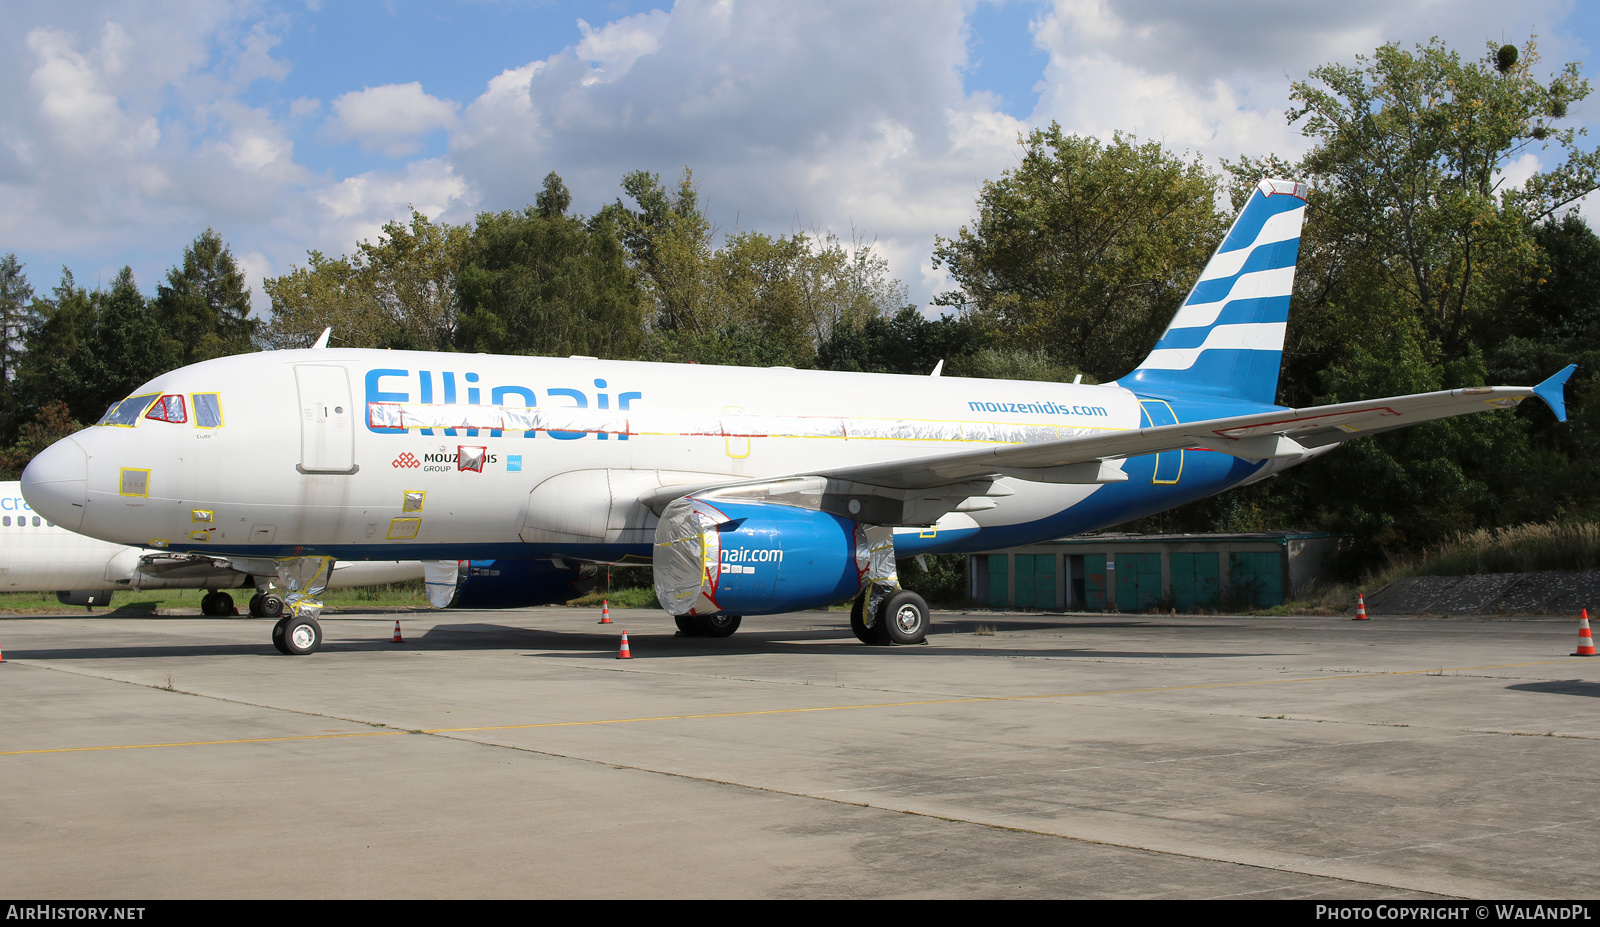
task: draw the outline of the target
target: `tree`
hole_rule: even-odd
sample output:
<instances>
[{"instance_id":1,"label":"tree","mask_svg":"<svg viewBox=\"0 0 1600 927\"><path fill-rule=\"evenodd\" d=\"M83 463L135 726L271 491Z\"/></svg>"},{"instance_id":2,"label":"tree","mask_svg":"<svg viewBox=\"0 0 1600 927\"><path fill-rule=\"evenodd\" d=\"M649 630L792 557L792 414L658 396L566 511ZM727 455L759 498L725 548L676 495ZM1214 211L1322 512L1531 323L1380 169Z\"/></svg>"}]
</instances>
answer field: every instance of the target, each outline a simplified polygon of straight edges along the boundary
<instances>
[{"instance_id":1,"label":"tree","mask_svg":"<svg viewBox=\"0 0 1600 927\"><path fill-rule=\"evenodd\" d=\"M1354 269L1352 290L1381 290L1392 309L1419 325L1425 354L1442 361L1460 360L1472 353L1473 328L1499 301L1499 294L1526 276L1538 260L1532 229L1600 186L1600 151L1577 151L1578 129L1555 127L1590 90L1573 63L1545 82L1532 71L1539 58L1531 38L1516 62L1502 69L1494 45L1478 62L1466 62L1436 38L1410 52L1391 42L1354 66L1332 64L1313 69L1310 81L1294 82L1290 96L1300 104L1288 114L1316 144L1302 164L1316 188L1316 209L1324 214L1323 232ZM1535 173L1519 187L1503 189L1505 168L1532 148L1554 145L1564 158L1552 170Z\"/></svg>"},{"instance_id":2,"label":"tree","mask_svg":"<svg viewBox=\"0 0 1600 927\"><path fill-rule=\"evenodd\" d=\"M685 167L676 192L669 195L654 172L635 171L624 176L622 187L638 208L627 208L620 199L602 209L592 220L593 226L609 228L627 247L653 309L648 322L653 330L667 332L684 330L699 335L710 335L726 320L715 319L710 305L711 225L700 210L691 170Z\"/></svg>"},{"instance_id":3,"label":"tree","mask_svg":"<svg viewBox=\"0 0 1600 927\"><path fill-rule=\"evenodd\" d=\"M458 277L460 316L454 344L461 350L511 354L581 355L628 357L635 355L642 332L642 298L621 243L607 224L589 227L578 217L564 215L571 198L558 175L549 174L536 206L523 211L479 215L466 247L463 267Z\"/></svg>"},{"instance_id":4,"label":"tree","mask_svg":"<svg viewBox=\"0 0 1600 927\"><path fill-rule=\"evenodd\" d=\"M29 322L34 293L14 253L7 253L0 261L0 387L8 387L15 373L16 355L20 347L19 341Z\"/></svg>"},{"instance_id":5,"label":"tree","mask_svg":"<svg viewBox=\"0 0 1600 927\"><path fill-rule=\"evenodd\" d=\"M1131 370L1158 338L1224 233L1227 219L1214 208L1218 180L1196 160L1184 161L1156 142L1141 143L1119 132L1110 143L1064 134L1055 123L1018 140L1025 147L1021 165L980 188L977 220L953 239L937 238L933 265L947 268L960 289L942 294L935 302L986 319L1001 346L1046 349L1057 361L1108 380Z\"/></svg>"},{"instance_id":6,"label":"tree","mask_svg":"<svg viewBox=\"0 0 1600 927\"><path fill-rule=\"evenodd\" d=\"M259 320L250 317L250 290L229 249L217 232L208 228L185 249L182 266L169 269L166 283L158 286L152 308L161 321L171 346L168 350L181 366L213 358L254 351Z\"/></svg>"},{"instance_id":7,"label":"tree","mask_svg":"<svg viewBox=\"0 0 1600 927\"><path fill-rule=\"evenodd\" d=\"M468 227L433 222L413 209L409 225L393 221L384 225L378 242L360 241L355 254L330 260L318 251L308 252L308 266L264 281L264 288L272 301L272 319L264 334L264 342L274 348L310 346L326 327L334 330L329 343L353 347L445 350L453 342L459 304L455 281L469 233Z\"/></svg>"},{"instance_id":8,"label":"tree","mask_svg":"<svg viewBox=\"0 0 1600 927\"><path fill-rule=\"evenodd\" d=\"M16 374L16 366L23 346L21 340L31 320L35 304L33 289L23 272L23 267L14 254L7 253L0 261L0 433L11 434L15 421L15 400L12 382Z\"/></svg>"},{"instance_id":9,"label":"tree","mask_svg":"<svg viewBox=\"0 0 1600 927\"><path fill-rule=\"evenodd\" d=\"M123 267L108 289L90 292L77 285L71 273L65 269L49 303L41 305L37 321L23 337L27 350L18 366L17 392L22 413L38 417L52 400L65 402L72 420L96 422L111 403L125 397L144 382L177 366L177 351L161 318L138 290L130 267Z\"/></svg>"}]
</instances>

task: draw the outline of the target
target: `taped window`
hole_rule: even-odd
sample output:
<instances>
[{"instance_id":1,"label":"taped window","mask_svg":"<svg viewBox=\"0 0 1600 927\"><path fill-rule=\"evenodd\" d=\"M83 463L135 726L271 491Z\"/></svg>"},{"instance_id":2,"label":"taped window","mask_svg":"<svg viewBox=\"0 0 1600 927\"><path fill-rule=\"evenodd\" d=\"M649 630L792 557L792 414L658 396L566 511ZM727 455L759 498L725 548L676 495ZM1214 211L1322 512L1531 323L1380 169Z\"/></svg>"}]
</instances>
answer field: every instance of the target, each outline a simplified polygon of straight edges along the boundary
<instances>
[{"instance_id":1,"label":"taped window","mask_svg":"<svg viewBox=\"0 0 1600 927\"><path fill-rule=\"evenodd\" d=\"M158 394L147 394L139 396L130 397L112 405L97 424L130 427L135 426L141 414L158 398Z\"/></svg>"},{"instance_id":2,"label":"taped window","mask_svg":"<svg viewBox=\"0 0 1600 927\"><path fill-rule=\"evenodd\" d=\"M178 424L188 423L185 400L182 395L171 394L162 396L152 404L144 417L148 419Z\"/></svg>"},{"instance_id":3,"label":"taped window","mask_svg":"<svg viewBox=\"0 0 1600 927\"><path fill-rule=\"evenodd\" d=\"M216 393L193 394L195 421L196 426L202 428L218 428L222 426L223 420L220 405L220 395Z\"/></svg>"},{"instance_id":4,"label":"taped window","mask_svg":"<svg viewBox=\"0 0 1600 927\"><path fill-rule=\"evenodd\" d=\"M121 468L119 484L119 494L125 496L148 497L150 470L139 468Z\"/></svg>"},{"instance_id":5,"label":"taped window","mask_svg":"<svg viewBox=\"0 0 1600 927\"><path fill-rule=\"evenodd\" d=\"M458 471L483 472L487 454L487 447L458 446L457 461L457 467Z\"/></svg>"}]
</instances>

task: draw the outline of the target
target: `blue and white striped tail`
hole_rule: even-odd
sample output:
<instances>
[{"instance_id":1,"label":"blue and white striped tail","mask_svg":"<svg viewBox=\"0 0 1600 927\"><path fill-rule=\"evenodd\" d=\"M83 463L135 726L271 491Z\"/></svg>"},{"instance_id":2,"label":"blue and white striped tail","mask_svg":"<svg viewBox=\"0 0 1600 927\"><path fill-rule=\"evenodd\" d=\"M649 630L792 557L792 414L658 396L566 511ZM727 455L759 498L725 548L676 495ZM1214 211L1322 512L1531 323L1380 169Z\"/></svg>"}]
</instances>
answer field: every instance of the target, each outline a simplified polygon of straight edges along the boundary
<instances>
[{"instance_id":1,"label":"blue and white striped tail","mask_svg":"<svg viewBox=\"0 0 1600 927\"><path fill-rule=\"evenodd\" d=\"M1283 180L1262 180L1151 354L1118 384L1142 395L1203 394L1267 404L1274 403L1305 208L1306 184Z\"/></svg>"}]
</instances>

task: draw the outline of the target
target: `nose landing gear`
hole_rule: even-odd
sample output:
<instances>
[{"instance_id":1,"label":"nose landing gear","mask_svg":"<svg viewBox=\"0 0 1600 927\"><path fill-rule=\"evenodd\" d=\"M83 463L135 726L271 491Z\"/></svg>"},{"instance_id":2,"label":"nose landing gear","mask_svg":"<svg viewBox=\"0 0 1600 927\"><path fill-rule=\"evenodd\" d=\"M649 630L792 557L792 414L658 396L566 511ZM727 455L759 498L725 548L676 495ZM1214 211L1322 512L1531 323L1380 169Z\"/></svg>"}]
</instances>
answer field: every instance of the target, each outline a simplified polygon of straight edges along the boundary
<instances>
[{"instance_id":1,"label":"nose landing gear","mask_svg":"<svg viewBox=\"0 0 1600 927\"><path fill-rule=\"evenodd\" d=\"M323 643L323 633L319 623L315 619L308 616L296 616L292 615L281 619L275 624L272 633L273 644L280 652L289 655L303 655L316 652Z\"/></svg>"}]
</instances>

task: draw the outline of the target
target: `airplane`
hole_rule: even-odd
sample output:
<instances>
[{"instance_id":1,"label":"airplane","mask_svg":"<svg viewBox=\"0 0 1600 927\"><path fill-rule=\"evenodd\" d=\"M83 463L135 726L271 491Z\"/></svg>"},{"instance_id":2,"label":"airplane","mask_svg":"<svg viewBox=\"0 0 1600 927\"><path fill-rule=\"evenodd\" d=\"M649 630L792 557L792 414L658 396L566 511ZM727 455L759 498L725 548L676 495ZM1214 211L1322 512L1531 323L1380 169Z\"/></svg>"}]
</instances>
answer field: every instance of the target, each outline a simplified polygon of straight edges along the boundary
<instances>
[{"instance_id":1,"label":"airplane","mask_svg":"<svg viewBox=\"0 0 1600 927\"><path fill-rule=\"evenodd\" d=\"M851 630L866 645L920 643L930 629L927 603L900 584L894 562L921 554L1005 548L1104 528L1262 479L1325 454L1346 440L1451 416L1510 408L1535 395L1565 421L1564 386L1573 365L1533 387L1484 386L1295 409L1274 402L1308 188L1292 180L1262 180L1147 359L1120 380L1100 385L920 376L602 360L327 348L328 332L311 348L219 358L161 374L109 409L100 422L46 448L22 474L23 494L34 509L68 528L106 540L184 554L273 560L291 608L273 628L273 642L282 653L311 654L322 644L317 595L332 560L399 558L436 561L441 584L506 607L563 601L595 564L650 563L658 599L684 634L725 638L745 618L852 601Z\"/></svg>"},{"instance_id":2,"label":"airplane","mask_svg":"<svg viewBox=\"0 0 1600 927\"><path fill-rule=\"evenodd\" d=\"M0 481L0 592L54 592L62 604L78 606L107 606L117 590L205 589L200 606L203 616L223 616L235 613L234 600L227 590L252 587L258 590L250 601L250 614L255 617L280 617L285 606L282 598L270 585L277 575L273 562L253 563L221 557L144 549L94 539L68 530L34 512L23 497L19 481ZM328 585L334 589L400 582L424 577L424 564L414 561L338 562Z\"/></svg>"}]
</instances>

